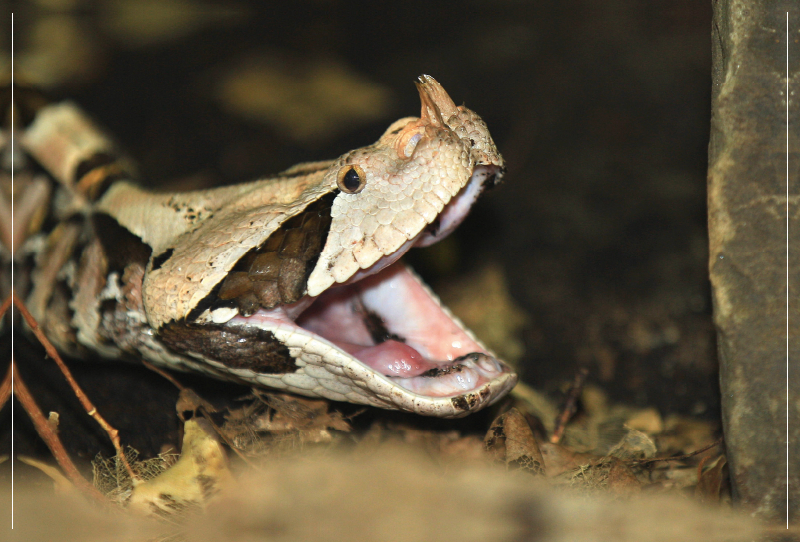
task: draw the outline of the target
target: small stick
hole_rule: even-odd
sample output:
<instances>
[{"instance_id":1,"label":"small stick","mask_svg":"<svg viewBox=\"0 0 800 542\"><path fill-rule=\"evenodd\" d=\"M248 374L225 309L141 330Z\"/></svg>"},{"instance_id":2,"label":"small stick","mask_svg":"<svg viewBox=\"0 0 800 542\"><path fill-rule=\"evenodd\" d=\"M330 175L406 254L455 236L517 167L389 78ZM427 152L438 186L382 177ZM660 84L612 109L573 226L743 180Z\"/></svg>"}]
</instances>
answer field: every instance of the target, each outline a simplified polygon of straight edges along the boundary
<instances>
[{"instance_id":1,"label":"small stick","mask_svg":"<svg viewBox=\"0 0 800 542\"><path fill-rule=\"evenodd\" d=\"M556 418L554 430L550 438L550 443L557 444L563 436L567 423L577 409L577 402L582 392L584 384L589 372L587 368L579 368L572 385L567 394L566 402L559 416Z\"/></svg>"},{"instance_id":2,"label":"small stick","mask_svg":"<svg viewBox=\"0 0 800 542\"><path fill-rule=\"evenodd\" d=\"M638 464L643 464L666 461L676 461L688 459L706 451L719 445L724 441L724 437L719 437L717 440L699 449L689 453L676 456L660 458L644 459L632 460L631 463Z\"/></svg>"},{"instance_id":3,"label":"small stick","mask_svg":"<svg viewBox=\"0 0 800 542\"><path fill-rule=\"evenodd\" d=\"M10 398L12 386L12 370L10 365L8 371L1 384L0 385L0 411L2 409ZM10 295L4 301L0 307L0 319L2 319L10 307L12 299Z\"/></svg>"},{"instance_id":4,"label":"small stick","mask_svg":"<svg viewBox=\"0 0 800 542\"><path fill-rule=\"evenodd\" d=\"M12 367L10 366L3 380L0 384L0 411L4 407L6 403L9 399L11 394L12 384Z\"/></svg>"},{"instance_id":5,"label":"small stick","mask_svg":"<svg viewBox=\"0 0 800 542\"><path fill-rule=\"evenodd\" d=\"M108 503L104 495L84 478L71 460L59 438L50 426L29 391L26 385L18 373L12 357L10 374L13 374L15 395L32 421L37 432L48 447L56 461L73 484L100 502Z\"/></svg>"},{"instance_id":6,"label":"small stick","mask_svg":"<svg viewBox=\"0 0 800 542\"><path fill-rule=\"evenodd\" d=\"M186 388L180 382L167 372L156 366L151 364L143 359L140 359L141 363L147 368L152 371L155 372L170 382L181 391L184 391Z\"/></svg>"},{"instance_id":7,"label":"small stick","mask_svg":"<svg viewBox=\"0 0 800 542\"><path fill-rule=\"evenodd\" d=\"M78 384L50 341L46 337L33 317L16 294L12 293L13 302L38 340L44 347L46 352L56 363L78 399L88 414L95 419L100 426L107 432L116 450L118 456L125 467L134 485L141 482L140 478L136 475L128 462L120 443L119 432L106 421L99 413L97 409L89 399Z\"/></svg>"},{"instance_id":8,"label":"small stick","mask_svg":"<svg viewBox=\"0 0 800 542\"><path fill-rule=\"evenodd\" d=\"M213 420L205 407L199 404L199 409L207 421L210 423L212 427L231 449L249 466L257 470L261 470L246 457L241 451L237 449L221 429ZM167 372L157 367L142 359L141 362L144 366L160 375L169 381L181 391L188 390L180 382Z\"/></svg>"}]
</instances>

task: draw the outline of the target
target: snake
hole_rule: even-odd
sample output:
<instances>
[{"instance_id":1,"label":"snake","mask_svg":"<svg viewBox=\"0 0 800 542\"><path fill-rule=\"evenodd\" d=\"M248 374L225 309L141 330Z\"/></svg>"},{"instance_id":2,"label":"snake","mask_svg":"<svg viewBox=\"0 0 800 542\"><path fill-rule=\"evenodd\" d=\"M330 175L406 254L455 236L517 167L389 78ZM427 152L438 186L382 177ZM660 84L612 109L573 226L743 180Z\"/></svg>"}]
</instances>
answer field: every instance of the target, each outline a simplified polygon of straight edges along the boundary
<instances>
[{"instance_id":1,"label":"snake","mask_svg":"<svg viewBox=\"0 0 800 542\"><path fill-rule=\"evenodd\" d=\"M21 148L58 182L52 211L54 226L29 251L36 254L26 304L56 348L72 356L145 361L164 368L201 373L216 378L308 396L454 419L490 406L513 388L518 378L514 370L483 345L400 258L411 248L431 245L454 231L483 192L501 181L506 168L484 121L466 106L457 106L436 79L423 74L416 83L421 101L420 117L404 117L391 124L377 142L345 153L333 160L302 163L268 178L204 190L173 192L144 189L133 181L132 167L107 136L72 102L49 103L38 108L20 134Z\"/></svg>"}]
</instances>

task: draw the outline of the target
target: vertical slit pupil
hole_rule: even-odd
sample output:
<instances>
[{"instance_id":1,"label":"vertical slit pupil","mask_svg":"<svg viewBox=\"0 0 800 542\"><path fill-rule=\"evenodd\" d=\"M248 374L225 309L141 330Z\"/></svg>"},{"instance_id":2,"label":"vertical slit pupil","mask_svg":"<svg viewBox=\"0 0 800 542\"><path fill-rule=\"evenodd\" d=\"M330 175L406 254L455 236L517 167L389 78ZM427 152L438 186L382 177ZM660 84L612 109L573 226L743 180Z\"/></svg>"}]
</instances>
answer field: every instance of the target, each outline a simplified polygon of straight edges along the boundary
<instances>
[{"instance_id":1,"label":"vertical slit pupil","mask_svg":"<svg viewBox=\"0 0 800 542\"><path fill-rule=\"evenodd\" d=\"M361 184L361 180L359 175L355 168L351 168L345 175L343 179L344 187L351 192L357 190Z\"/></svg>"}]
</instances>

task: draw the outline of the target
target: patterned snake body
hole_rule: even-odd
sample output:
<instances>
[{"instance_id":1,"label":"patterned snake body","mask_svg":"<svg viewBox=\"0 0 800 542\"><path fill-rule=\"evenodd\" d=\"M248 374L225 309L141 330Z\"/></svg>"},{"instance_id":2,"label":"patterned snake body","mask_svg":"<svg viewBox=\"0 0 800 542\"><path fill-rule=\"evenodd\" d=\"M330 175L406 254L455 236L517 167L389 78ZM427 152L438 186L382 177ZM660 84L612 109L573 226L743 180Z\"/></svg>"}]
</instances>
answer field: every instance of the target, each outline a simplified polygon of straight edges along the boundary
<instances>
[{"instance_id":1,"label":"patterned snake body","mask_svg":"<svg viewBox=\"0 0 800 542\"><path fill-rule=\"evenodd\" d=\"M484 122L468 108L457 106L433 78L423 75L418 83L423 113L394 122L375 144L351 151L332 161L300 164L270 179L209 190L178 193L147 192L130 182L110 143L71 104L56 104L41 109L23 135L23 145L61 184L72 200L38 258L28 305L57 347L76 356L94 352L110 358L143 358L164 367L187 370L302 394L442 417L459 417L491 404L514 386L517 376L472 336L409 269L396 262L411 246L426 246L446 236L460 223L484 188L500 181L504 166Z\"/></svg>"}]
</instances>

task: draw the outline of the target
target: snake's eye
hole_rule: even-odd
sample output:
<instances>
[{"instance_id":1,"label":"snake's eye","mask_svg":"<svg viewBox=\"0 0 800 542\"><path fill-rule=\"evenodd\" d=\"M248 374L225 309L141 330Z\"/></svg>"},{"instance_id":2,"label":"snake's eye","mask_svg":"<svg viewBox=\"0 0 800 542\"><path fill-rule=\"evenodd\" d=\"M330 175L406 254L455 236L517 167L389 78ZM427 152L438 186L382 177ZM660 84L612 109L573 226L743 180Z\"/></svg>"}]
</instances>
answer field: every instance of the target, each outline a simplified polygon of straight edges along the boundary
<instances>
[{"instance_id":1,"label":"snake's eye","mask_svg":"<svg viewBox=\"0 0 800 542\"><path fill-rule=\"evenodd\" d=\"M342 168L338 174L337 185L344 193L353 194L360 192L364 187L366 183L366 175L362 168L356 165L350 165Z\"/></svg>"}]
</instances>

